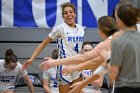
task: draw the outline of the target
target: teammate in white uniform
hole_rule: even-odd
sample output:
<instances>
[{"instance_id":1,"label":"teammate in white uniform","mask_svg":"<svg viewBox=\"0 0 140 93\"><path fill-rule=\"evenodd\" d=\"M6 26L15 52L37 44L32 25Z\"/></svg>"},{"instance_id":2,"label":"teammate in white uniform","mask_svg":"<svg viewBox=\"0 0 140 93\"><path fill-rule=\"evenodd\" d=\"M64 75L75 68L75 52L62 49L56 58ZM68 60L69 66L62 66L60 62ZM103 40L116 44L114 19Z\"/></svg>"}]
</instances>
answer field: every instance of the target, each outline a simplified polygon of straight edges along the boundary
<instances>
[{"instance_id":1,"label":"teammate in white uniform","mask_svg":"<svg viewBox=\"0 0 140 93\"><path fill-rule=\"evenodd\" d=\"M30 93L34 93L34 89L31 81L30 80L26 70L22 71L22 66L18 61L17 63L17 58L16 56L11 49L8 49L6 52L5 56L5 60L0 60L0 93L14 93L14 87L15 89L14 85L18 76L20 76L24 78L27 83L28 87L29 87Z\"/></svg>"},{"instance_id":2,"label":"teammate in white uniform","mask_svg":"<svg viewBox=\"0 0 140 93\"><path fill-rule=\"evenodd\" d=\"M51 68L48 70L43 72L43 84L44 90L48 93L59 93L57 82L56 75L56 70L58 70L54 67L55 68Z\"/></svg>"},{"instance_id":3,"label":"teammate in white uniform","mask_svg":"<svg viewBox=\"0 0 140 93\"><path fill-rule=\"evenodd\" d=\"M48 93L59 93L57 82L56 75L57 72L55 71L57 70L55 66L54 68L50 68L49 70L43 72L43 86L44 90ZM54 50L53 50L52 54L52 58L55 59L59 58L58 57L58 50L56 49Z\"/></svg>"},{"instance_id":4,"label":"teammate in white uniform","mask_svg":"<svg viewBox=\"0 0 140 93\"><path fill-rule=\"evenodd\" d=\"M64 58L72 56L77 54L81 48L83 41L84 31L83 27L75 23L76 13L74 5L68 2L61 5L62 11L62 15L64 19L64 23L57 26L53 29L49 35L37 48L34 52L31 58L24 63L23 65L23 69L25 69L28 65L32 64L32 63L34 60L40 53L45 47L48 43L55 39L57 39L58 44L59 54L60 58ZM71 74L62 76L61 69L65 66L62 66L58 67L58 71L59 69L60 71L58 74L59 81L61 81L59 85L59 89L60 93L67 93L70 89L70 83L73 83L77 81L82 80L82 78L79 78L80 74L79 72L75 72Z\"/></svg>"},{"instance_id":5,"label":"teammate in white uniform","mask_svg":"<svg viewBox=\"0 0 140 93\"><path fill-rule=\"evenodd\" d=\"M91 84L89 84L89 85L84 87L83 89L84 93L92 93L97 92L100 86L102 86L103 79L101 76L101 78L95 81L91 82ZM93 44L90 42L84 42L82 46L82 50L81 53L83 54L92 50L93 48ZM83 80L87 78L93 74L94 70L86 69L82 71L82 74Z\"/></svg>"}]
</instances>

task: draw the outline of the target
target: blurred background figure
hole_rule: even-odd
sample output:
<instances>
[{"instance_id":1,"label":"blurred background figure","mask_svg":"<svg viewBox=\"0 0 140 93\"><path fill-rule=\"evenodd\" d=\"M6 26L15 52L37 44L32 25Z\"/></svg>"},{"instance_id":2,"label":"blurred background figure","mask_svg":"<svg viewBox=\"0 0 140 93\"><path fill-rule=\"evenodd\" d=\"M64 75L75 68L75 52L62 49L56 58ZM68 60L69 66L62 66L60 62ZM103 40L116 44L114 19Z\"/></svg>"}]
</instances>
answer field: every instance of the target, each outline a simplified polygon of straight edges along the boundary
<instances>
[{"instance_id":1,"label":"blurred background figure","mask_svg":"<svg viewBox=\"0 0 140 93\"><path fill-rule=\"evenodd\" d=\"M26 70L23 70L22 72L22 65L18 62L17 61L17 57L14 53L12 49L7 49L5 55L5 60L0 60L0 93L15 93L14 90L15 90L15 86L14 86L16 82L16 80L18 76L18 75L24 78L24 80L25 80L30 92L30 93L34 93L34 88L30 79L28 75Z\"/></svg>"},{"instance_id":2,"label":"blurred background figure","mask_svg":"<svg viewBox=\"0 0 140 93\"><path fill-rule=\"evenodd\" d=\"M99 88L102 87L103 79L103 77L99 78L99 79L92 82L90 82L92 83L87 86L86 85L82 91L85 93L90 93L97 92L101 92L97 90L101 89ZM87 42L83 42L81 53L83 54L92 50L94 47L92 43L92 42L85 41ZM83 80L87 78L92 75L92 73L95 71L88 69L86 69L82 71L82 74Z\"/></svg>"},{"instance_id":3,"label":"blurred background figure","mask_svg":"<svg viewBox=\"0 0 140 93\"><path fill-rule=\"evenodd\" d=\"M56 75L57 71L56 73L57 68L55 67L49 69L48 70L43 72L43 87L46 93L59 93L57 82L56 76L58 75ZM57 59L58 57L58 50L56 49L54 49L52 53L52 59Z\"/></svg>"}]
</instances>

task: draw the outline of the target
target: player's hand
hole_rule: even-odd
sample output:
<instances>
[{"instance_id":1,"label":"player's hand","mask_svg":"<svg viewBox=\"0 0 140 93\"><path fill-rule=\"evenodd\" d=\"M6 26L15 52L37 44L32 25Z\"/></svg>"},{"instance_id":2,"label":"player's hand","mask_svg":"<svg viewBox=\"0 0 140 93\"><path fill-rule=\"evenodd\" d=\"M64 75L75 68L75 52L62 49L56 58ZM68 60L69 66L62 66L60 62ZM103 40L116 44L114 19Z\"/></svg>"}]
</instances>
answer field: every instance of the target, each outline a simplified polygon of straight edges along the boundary
<instances>
[{"instance_id":1,"label":"player's hand","mask_svg":"<svg viewBox=\"0 0 140 93\"><path fill-rule=\"evenodd\" d=\"M55 64L55 60L51 58L47 57L43 60L46 60L40 64L39 63L39 67L42 71L49 70L47 69L57 66Z\"/></svg>"},{"instance_id":2,"label":"player's hand","mask_svg":"<svg viewBox=\"0 0 140 93\"><path fill-rule=\"evenodd\" d=\"M28 66L32 64L33 61L30 59L28 60L23 63L22 70L25 70Z\"/></svg>"},{"instance_id":3,"label":"player's hand","mask_svg":"<svg viewBox=\"0 0 140 93\"><path fill-rule=\"evenodd\" d=\"M70 86L71 90L67 93L80 93L82 89L84 86L83 87L83 82L81 81L79 82L77 82Z\"/></svg>"}]
</instances>

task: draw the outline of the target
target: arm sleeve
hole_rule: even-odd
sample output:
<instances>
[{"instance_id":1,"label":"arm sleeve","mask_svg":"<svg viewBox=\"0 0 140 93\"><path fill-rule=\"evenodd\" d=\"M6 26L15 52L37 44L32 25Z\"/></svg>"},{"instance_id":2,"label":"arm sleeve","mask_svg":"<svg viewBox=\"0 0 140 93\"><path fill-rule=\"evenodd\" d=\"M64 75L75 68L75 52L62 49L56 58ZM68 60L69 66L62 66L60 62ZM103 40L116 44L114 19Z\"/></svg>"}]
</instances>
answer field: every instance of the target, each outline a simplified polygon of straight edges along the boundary
<instances>
[{"instance_id":1,"label":"arm sleeve","mask_svg":"<svg viewBox=\"0 0 140 93\"><path fill-rule=\"evenodd\" d=\"M61 37L64 31L63 27L61 25L57 25L59 26L54 27L50 33L49 32L49 37L54 40L55 39Z\"/></svg>"},{"instance_id":2,"label":"arm sleeve","mask_svg":"<svg viewBox=\"0 0 140 93\"><path fill-rule=\"evenodd\" d=\"M120 45L118 41L114 39L114 41L113 39L111 43L112 47L112 51L111 55L110 64L113 65L121 66L123 59L123 50L121 48L121 43Z\"/></svg>"},{"instance_id":3,"label":"arm sleeve","mask_svg":"<svg viewBox=\"0 0 140 93\"><path fill-rule=\"evenodd\" d=\"M107 73L107 68L103 66L101 66L99 67L95 70L93 74L98 74L98 75L102 76Z\"/></svg>"}]
</instances>

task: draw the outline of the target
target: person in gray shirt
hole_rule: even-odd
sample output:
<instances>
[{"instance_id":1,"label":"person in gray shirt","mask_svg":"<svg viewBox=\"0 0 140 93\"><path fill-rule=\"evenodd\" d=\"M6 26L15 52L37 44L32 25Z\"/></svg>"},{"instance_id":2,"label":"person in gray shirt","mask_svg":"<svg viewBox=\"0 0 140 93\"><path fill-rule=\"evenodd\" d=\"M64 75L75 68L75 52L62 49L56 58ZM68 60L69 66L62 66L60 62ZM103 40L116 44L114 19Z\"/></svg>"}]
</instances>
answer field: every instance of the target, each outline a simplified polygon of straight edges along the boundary
<instances>
[{"instance_id":1,"label":"person in gray shirt","mask_svg":"<svg viewBox=\"0 0 140 93\"><path fill-rule=\"evenodd\" d=\"M115 88L114 93L140 93L140 48L139 50L140 44L140 33L136 30L136 26L138 15L137 9L133 6L129 4L125 4L127 5L122 5L116 8L115 13L116 20L118 25L119 29L123 31L123 34L115 39L113 39L111 43L112 49L111 57L110 62L110 75L112 80L116 80Z\"/></svg>"}]
</instances>

